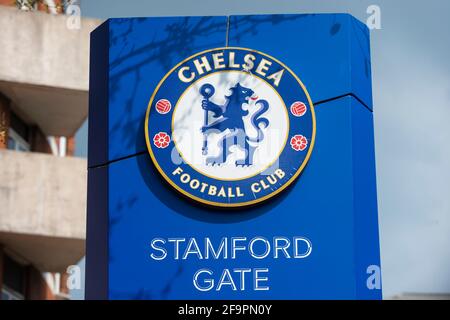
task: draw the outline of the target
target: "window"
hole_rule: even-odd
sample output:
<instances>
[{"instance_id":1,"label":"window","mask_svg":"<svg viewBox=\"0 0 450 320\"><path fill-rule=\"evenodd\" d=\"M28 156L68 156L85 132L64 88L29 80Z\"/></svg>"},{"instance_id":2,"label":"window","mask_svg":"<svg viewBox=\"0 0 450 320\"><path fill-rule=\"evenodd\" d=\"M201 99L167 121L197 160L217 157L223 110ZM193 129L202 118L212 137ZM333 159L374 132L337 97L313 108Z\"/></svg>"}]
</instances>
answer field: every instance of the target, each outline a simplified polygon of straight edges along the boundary
<instances>
[{"instance_id":1,"label":"window","mask_svg":"<svg viewBox=\"0 0 450 320\"><path fill-rule=\"evenodd\" d=\"M1 292L1 300L23 300L25 292L25 276L26 274L25 267L18 263L7 255L4 255L3 268L4 266L3 275L3 284Z\"/></svg>"},{"instance_id":2,"label":"window","mask_svg":"<svg viewBox=\"0 0 450 320\"><path fill-rule=\"evenodd\" d=\"M1 300L24 300L24 296L21 294L11 289L5 285L4 284L2 289L1 296Z\"/></svg>"},{"instance_id":3,"label":"window","mask_svg":"<svg viewBox=\"0 0 450 320\"><path fill-rule=\"evenodd\" d=\"M8 149L12 150L21 151L30 151L30 147L29 143L24 140L14 129L10 128L8 134Z\"/></svg>"},{"instance_id":4,"label":"window","mask_svg":"<svg viewBox=\"0 0 450 320\"><path fill-rule=\"evenodd\" d=\"M10 127L8 133L8 149L12 150L21 151L30 151L30 145L29 141L30 133L30 129L26 122L20 118L17 114L11 111L10 123Z\"/></svg>"}]
</instances>

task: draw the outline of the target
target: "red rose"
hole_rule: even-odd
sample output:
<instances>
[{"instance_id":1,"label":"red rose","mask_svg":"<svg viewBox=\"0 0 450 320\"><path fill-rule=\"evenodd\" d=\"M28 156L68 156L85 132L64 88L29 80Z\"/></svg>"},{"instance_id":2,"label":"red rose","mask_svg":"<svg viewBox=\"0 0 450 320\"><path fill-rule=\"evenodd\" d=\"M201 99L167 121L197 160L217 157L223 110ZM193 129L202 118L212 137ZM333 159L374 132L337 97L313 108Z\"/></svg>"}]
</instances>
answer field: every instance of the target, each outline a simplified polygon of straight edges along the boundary
<instances>
[{"instance_id":1,"label":"red rose","mask_svg":"<svg viewBox=\"0 0 450 320\"><path fill-rule=\"evenodd\" d=\"M305 150L308 144L308 142L307 138L301 135L295 135L295 136L291 138L290 143L292 148L296 151L301 151Z\"/></svg>"},{"instance_id":2,"label":"red rose","mask_svg":"<svg viewBox=\"0 0 450 320\"><path fill-rule=\"evenodd\" d=\"M164 132L160 132L156 134L153 139L154 145L158 148L165 148L169 145L170 141L170 138L168 134Z\"/></svg>"}]
</instances>

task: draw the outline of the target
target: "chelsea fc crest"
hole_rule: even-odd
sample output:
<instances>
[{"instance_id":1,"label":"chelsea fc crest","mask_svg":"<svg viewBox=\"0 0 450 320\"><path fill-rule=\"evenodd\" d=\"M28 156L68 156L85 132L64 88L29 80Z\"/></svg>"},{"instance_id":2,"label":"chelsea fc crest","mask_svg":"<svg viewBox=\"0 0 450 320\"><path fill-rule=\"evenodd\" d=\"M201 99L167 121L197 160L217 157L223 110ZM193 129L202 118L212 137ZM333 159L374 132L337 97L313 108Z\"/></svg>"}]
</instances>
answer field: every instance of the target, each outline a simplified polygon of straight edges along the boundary
<instances>
[{"instance_id":1,"label":"chelsea fc crest","mask_svg":"<svg viewBox=\"0 0 450 320\"><path fill-rule=\"evenodd\" d=\"M313 149L316 128L313 105L306 89L298 77L285 65L271 56L251 49L227 47L213 49L198 53L179 63L164 76L151 96L146 115L145 132L148 150L154 164L163 177L177 190L192 199L210 205L224 207L241 207L261 202L281 192L298 177L306 165Z\"/></svg>"}]
</instances>

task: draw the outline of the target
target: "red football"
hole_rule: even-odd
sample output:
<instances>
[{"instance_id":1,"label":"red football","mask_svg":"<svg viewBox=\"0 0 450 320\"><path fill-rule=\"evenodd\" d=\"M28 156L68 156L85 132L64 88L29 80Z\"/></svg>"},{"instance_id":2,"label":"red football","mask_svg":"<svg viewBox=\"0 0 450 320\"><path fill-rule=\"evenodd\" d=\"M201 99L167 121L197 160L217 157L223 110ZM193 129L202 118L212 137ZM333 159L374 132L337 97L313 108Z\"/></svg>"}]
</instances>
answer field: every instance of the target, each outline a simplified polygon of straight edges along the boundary
<instances>
[{"instance_id":1,"label":"red football","mask_svg":"<svg viewBox=\"0 0 450 320\"><path fill-rule=\"evenodd\" d=\"M171 109L171 104L168 100L164 99L160 99L156 104L156 110L161 114L167 114Z\"/></svg>"},{"instance_id":2,"label":"red football","mask_svg":"<svg viewBox=\"0 0 450 320\"><path fill-rule=\"evenodd\" d=\"M301 117L302 116L306 113L307 109L306 105L302 102L297 101L292 104L290 108L292 114L297 117Z\"/></svg>"}]
</instances>

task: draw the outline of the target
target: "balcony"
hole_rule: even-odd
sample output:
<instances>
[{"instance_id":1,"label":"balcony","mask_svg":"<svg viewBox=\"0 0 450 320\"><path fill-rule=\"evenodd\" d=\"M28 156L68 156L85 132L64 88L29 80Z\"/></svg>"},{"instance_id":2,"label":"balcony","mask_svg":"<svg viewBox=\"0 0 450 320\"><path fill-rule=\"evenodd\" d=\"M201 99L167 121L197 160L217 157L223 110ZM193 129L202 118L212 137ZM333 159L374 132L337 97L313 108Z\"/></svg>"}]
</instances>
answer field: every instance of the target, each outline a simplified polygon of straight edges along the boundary
<instances>
[{"instance_id":1,"label":"balcony","mask_svg":"<svg viewBox=\"0 0 450 320\"><path fill-rule=\"evenodd\" d=\"M8 7L0 6L0 28L1 32L0 43L1 52L0 65L0 91L13 102L15 110L23 118L38 125L46 135L57 136L72 136L87 117L88 109L88 95L89 43L89 34L101 21L93 19L82 19L80 29L71 29L67 27L69 17L62 15L56 16L37 12L32 14Z\"/></svg>"},{"instance_id":2,"label":"balcony","mask_svg":"<svg viewBox=\"0 0 450 320\"><path fill-rule=\"evenodd\" d=\"M86 171L87 164L85 159L69 157L63 158L45 154L0 150L0 241L11 254L27 263L33 264L42 271L60 272L83 257L85 249Z\"/></svg>"}]
</instances>

